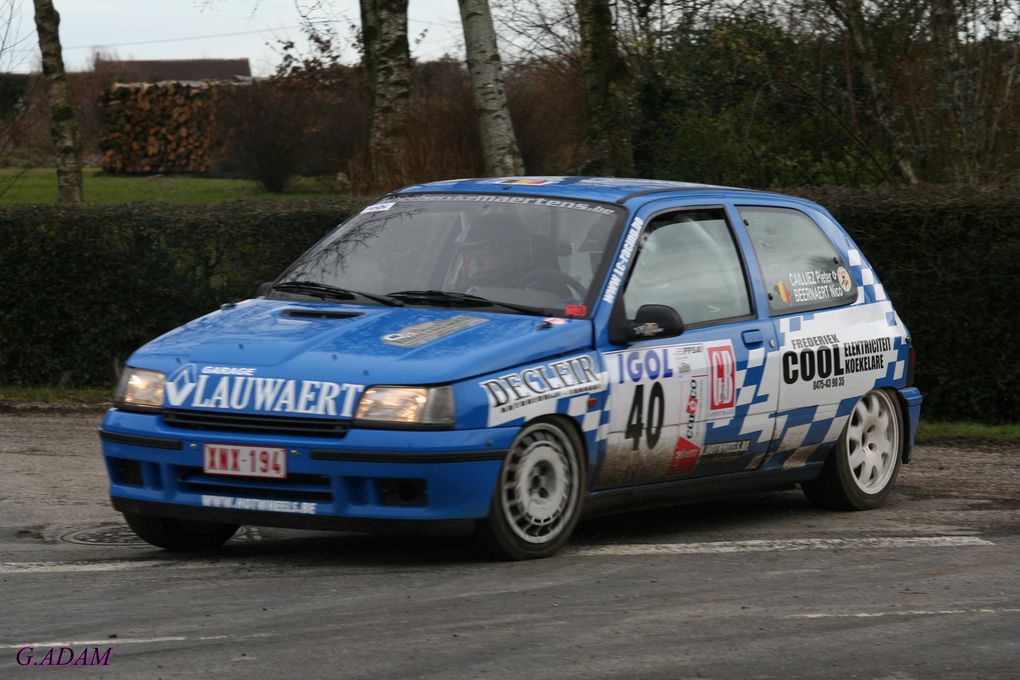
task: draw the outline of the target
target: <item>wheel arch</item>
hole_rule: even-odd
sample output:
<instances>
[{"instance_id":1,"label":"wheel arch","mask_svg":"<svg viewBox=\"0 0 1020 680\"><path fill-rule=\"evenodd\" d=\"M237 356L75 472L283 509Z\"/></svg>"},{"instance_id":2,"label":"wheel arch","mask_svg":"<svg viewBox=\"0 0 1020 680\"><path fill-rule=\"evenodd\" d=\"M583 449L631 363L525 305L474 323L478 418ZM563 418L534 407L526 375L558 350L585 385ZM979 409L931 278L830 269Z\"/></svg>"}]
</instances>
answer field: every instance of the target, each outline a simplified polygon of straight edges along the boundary
<instances>
[{"instance_id":1,"label":"wheel arch","mask_svg":"<svg viewBox=\"0 0 1020 680\"><path fill-rule=\"evenodd\" d=\"M579 451L581 459L584 463L585 495L591 487L593 481L590 476L594 466L589 456L590 452L584 432L577 419L566 414L557 413L539 416L527 421L521 426L522 430L530 425L543 422L559 425L572 436Z\"/></svg>"},{"instance_id":2,"label":"wheel arch","mask_svg":"<svg viewBox=\"0 0 1020 680\"><path fill-rule=\"evenodd\" d=\"M909 464L913 453L913 442L910 434L911 424L909 418L909 407L904 397L900 391L894 388L883 388L888 392L892 393L893 397L893 403L899 408L901 423L900 433L901 439L901 460L903 464Z\"/></svg>"}]
</instances>

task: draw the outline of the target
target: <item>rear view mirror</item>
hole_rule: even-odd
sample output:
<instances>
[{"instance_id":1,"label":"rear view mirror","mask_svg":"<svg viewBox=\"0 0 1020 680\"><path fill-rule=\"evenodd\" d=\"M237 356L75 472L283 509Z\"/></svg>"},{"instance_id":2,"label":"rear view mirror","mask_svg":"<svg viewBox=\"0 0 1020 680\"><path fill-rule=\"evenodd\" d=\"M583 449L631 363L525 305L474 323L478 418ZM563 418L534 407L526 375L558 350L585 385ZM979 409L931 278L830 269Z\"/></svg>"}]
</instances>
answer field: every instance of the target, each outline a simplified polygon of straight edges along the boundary
<instances>
[{"instance_id":1,"label":"rear view mirror","mask_svg":"<svg viewBox=\"0 0 1020 680\"><path fill-rule=\"evenodd\" d=\"M255 292L255 297L264 297L271 291L273 286L273 282L266 282L259 284Z\"/></svg>"},{"instance_id":2,"label":"rear view mirror","mask_svg":"<svg viewBox=\"0 0 1020 680\"><path fill-rule=\"evenodd\" d=\"M640 307L634 320L627 322L626 339L631 341L660 338L674 337L683 333L685 329L679 314L671 307L666 305L648 304Z\"/></svg>"}]
</instances>

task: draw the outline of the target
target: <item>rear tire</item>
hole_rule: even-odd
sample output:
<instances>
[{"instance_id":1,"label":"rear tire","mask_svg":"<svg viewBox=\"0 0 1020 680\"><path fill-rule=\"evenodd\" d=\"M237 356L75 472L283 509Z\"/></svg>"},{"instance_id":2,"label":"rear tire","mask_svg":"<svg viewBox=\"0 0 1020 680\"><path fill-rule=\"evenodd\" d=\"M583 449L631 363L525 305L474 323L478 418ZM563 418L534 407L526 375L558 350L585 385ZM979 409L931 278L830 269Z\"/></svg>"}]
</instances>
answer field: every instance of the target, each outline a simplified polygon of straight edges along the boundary
<instances>
[{"instance_id":1,"label":"rear tire","mask_svg":"<svg viewBox=\"0 0 1020 680\"><path fill-rule=\"evenodd\" d=\"M876 508L884 503L891 491L901 465L903 441L903 416L895 398L889 391L879 389L865 394L855 405L834 450L829 456L818 479L801 483L802 489L810 501L820 507L837 510L864 510Z\"/></svg>"},{"instance_id":2,"label":"rear tire","mask_svg":"<svg viewBox=\"0 0 1020 680\"><path fill-rule=\"evenodd\" d=\"M478 536L493 557L506 560L524 560L551 556L567 542L580 517L586 474L582 443L574 431L551 421L538 421L523 428L514 441L504 462L493 498L488 518L479 525Z\"/></svg>"},{"instance_id":3,"label":"rear tire","mask_svg":"<svg viewBox=\"0 0 1020 680\"><path fill-rule=\"evenodd\" d=\"M142 539L152 545L172 551L190 552L214 549L220 546L233 536L240 525L191 521L135 513L125 512L124 517L131 529Z\"/></svg>"}]
</instances>

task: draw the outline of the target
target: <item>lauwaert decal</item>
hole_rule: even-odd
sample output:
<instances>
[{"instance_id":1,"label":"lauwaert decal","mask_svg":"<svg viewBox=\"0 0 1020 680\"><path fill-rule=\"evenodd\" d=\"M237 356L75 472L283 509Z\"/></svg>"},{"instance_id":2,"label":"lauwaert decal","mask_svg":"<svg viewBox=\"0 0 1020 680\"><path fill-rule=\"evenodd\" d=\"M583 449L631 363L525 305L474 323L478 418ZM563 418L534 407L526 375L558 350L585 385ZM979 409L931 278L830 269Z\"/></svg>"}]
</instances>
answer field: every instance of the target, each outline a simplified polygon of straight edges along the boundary
<instances>
[{"instance_id":1,"label":"lauwaert decal","mask_svg":"<svg viewBox=\"0 0 1020 680\"><path fill-rule=\"evenodd\" d=\"M180 369L166 385L165 406L178 408L219 409L343 417L351 418L358 397L364 389L365 385L314 380L300 380L250 375L222 374L213 367L207 367L200 373L193 364ZM256 369L244 369L253 373Z\"/></svg>"}]
</instances>

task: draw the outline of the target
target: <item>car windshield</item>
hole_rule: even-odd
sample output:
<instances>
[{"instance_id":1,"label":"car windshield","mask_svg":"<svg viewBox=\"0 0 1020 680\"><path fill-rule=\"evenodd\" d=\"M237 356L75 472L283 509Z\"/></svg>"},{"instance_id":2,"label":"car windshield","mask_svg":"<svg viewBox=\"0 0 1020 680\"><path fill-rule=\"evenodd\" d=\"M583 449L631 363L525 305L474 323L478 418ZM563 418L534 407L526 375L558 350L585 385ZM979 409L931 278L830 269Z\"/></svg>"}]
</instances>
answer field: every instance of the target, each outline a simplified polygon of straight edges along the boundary
<instances>
[{"instance_id":1,"label":"car windshield","mask_svg":"<svg viewBox=\"0 0 1020 680\"><path fill-rule=\"evenodd\" d=\"M327 298L332 289L333 299L357 299L359 303L373 303L372 296L390 296L373 302L453 306L486 306L495 311L563 316L587 316L608 258L615 245L623 210L614 206L573 200L484 194L429 194L386 197L342 225L297 260L276 283L276 295L309 295Z\"/></svg>"}]
</instances>

